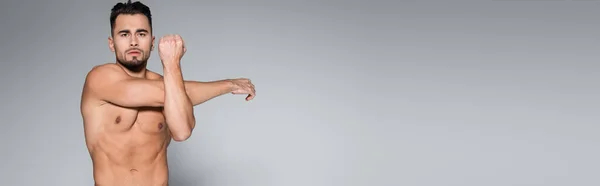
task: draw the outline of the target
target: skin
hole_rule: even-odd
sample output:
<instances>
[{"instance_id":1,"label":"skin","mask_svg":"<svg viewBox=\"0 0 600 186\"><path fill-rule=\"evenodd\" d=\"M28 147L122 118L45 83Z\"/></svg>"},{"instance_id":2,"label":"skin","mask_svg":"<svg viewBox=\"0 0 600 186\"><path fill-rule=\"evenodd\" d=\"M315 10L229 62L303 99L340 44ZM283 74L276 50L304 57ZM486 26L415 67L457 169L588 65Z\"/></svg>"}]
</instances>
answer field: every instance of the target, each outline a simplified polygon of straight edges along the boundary
<instances>
[{"instance_id":1,"label":"skin","mask_svg":"<svg viewBox=\"0 0 600 186\"><path fill-rule=\"evenodd\" d=\"M254 85L247 78L228 79L209 82L183 81L180 65L181 58L186 51L183 40L179 35L167 35L160 39L158 46L159 53L163 67L164 76L146 69L146 62L154 48L155 38L152 34L148 20L142 14L118 15L112 37L108 39L109 47L116 55L117 62L95 66L87 74L81 97L81 112L83 119L86 144L92 160L95 186L131 186L135 185L154 186L168 186L169 173L167 159L167 149L172 140L180 142L189 139L196 125L193 107L214 98L228 93L248 95L246 101L252 100L255 95Z\"/></svg>"}]
</instances>

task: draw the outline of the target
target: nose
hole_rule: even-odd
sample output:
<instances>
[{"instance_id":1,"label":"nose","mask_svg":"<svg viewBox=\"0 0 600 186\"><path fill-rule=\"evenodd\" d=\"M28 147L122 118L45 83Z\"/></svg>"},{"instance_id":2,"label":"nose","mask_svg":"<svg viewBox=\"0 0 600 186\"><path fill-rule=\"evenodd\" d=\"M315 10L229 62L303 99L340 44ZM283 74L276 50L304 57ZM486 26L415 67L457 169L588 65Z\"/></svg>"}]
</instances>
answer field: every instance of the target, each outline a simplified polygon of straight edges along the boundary
<instances>
[{"instance_id":1,"label":"nose","mask_svg":"<svg viewBox=\"0 0 600 186\"><path fill-rule=\"evenodd\" d=\"M130 44L130 46L137 47L138 46L138 42L136 37L132 37Z\"/></svg>"}]
</instances>

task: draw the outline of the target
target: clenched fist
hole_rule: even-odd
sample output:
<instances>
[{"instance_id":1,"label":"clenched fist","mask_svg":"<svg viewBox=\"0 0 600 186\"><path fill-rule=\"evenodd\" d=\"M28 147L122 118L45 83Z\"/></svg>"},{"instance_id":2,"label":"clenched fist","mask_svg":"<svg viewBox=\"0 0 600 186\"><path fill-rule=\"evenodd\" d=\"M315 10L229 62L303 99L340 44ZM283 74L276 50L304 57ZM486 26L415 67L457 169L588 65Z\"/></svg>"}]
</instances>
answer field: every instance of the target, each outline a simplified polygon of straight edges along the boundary
<instances>
[{"instance_id":1,"label":"clenched fist","mask_svg":"<svg viewBox=\"0 0 600 186\"><path fill-rule=\"evenodd\" d=\"M240 78L236 79L230 79L233 85L233 89L231 93L234 94L248 94L247 98L246 96L246 101L250 101L251 100L255 97L256 93L254 85L253 85L249 79L245 78Z\"/></svg>"},{"instance_id":2,"label":"clenched fist","mask_svg":"<svg viewBox=\"0 0 600 186\"><path fill-rule=\"evenodd\" d=\"M183 40L180 35L173 34L171 35L166 35L161 38L158 45L159 53L160 58L164 65L169 65L173 63L177 63L178 64L183 56L185 54L186 50Z\"/></svg>"}]
</instances>

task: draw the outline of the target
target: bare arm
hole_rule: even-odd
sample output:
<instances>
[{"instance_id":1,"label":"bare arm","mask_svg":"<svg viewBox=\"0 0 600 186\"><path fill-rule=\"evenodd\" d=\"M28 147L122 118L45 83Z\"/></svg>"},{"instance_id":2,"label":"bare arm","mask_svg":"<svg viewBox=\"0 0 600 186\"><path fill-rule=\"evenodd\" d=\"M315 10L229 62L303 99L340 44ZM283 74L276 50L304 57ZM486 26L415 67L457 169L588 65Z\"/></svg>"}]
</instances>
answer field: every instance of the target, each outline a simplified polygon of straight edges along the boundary
<instances>
[{"instance_id":1,"label":"bare arm","mask_svg":"<svg viewBox=\"0 0 600 186\"><path fill-rule=\"evenodd\" d=\"M235 81L237 80L231 79L224 79L222 80L211 81L201 82L203 81L184 80L185 89L188 96L190 100L194 106L201 104L216 97L229 93L232 93L235 88ZM163 78L160 74L150 71L148 71L149 75L154 79L158 79L162 82ZM164 85L160 84L160 88L164 90Z\"/></svg>"},{"instance_id":2,"label":"bare arm","mask_svg":"<svg viewBox=\"0 0 600 186\"><path fill-rule=\"evenodd\" d=\"M88 90L92 91L94 95L103 101L124 107L132 108L141 107L163 107L165 102L165 86L163 77L159 74L148 70L150 79L138 78L134 78L124 73L121 68L113 64L97 66L89 72L86 81L86 86ZM244 80L236 79L222 79L224 80L209 81L205 82L188 80L184 81L186 93L192 104L195 106L217 97L228 93L232 93L235 89L247 88L243 86L254 86ZM249 89L247 94L254 94ZM242 83L242 87L235 85Z\"/></svg>"},{"instance_id":3,"label":"bare arm","mask_svg":"<svg viewBox=\"0 0 600 186\"><path fill-rule=\"evenodd\" d=\"M179 65L163 66L165 74L163 78L164 83L165 97L164 112L170 130L175 141L183 141L190 137L195 125L195 117L193 111L193 106L204 102L216 97L230 92L236 94L248 94L246 101L252 100L255 95L255 91L254 86L249 79L244 78L221 80L209 82L189 81L184 80L181 73L181 69Z\"/></svg>"},{"instance_id":4,"label":"bare arm","mask_svg":"<svg viewBox=\"0 0 600 186\"><path fill-rule=\"evenodd\" d=\"M169 62L175 65L164 66L164 98L164 113L166 121L175 141L183 141L189 138L193 129L195 126L195 118L193 110L193 105L187 94L185 85L179 64L179 62Z\"/></svg>"},{"instance_id":5,"label":"bare arm","mask_svg":"<svg viewBox=\"0 0 600 186\"><path fill-rule=\"evenodd\" d=\"M234 86L231 80L218 80L216 81L205 82L195 81L185 81L185 85L187 93L193 105L201 104L216 97L233 92Z\"/></svg>"},{"instance_id":6,"label":"bare arm","mask_svg":"<svg viewBox=\"0 0 600 186\"><path fill-rule=\"evenodd\" d=\"M113 64L108 64L95 67L87 74L85 85L85 89L91 94L102 101L114 104L119 106L131 108L142 107L159 107L164 105L164 100L163 81L159 80L152 80L140 78L135 78L128 75L119 67Z\"/></svg>"}]
</instances>

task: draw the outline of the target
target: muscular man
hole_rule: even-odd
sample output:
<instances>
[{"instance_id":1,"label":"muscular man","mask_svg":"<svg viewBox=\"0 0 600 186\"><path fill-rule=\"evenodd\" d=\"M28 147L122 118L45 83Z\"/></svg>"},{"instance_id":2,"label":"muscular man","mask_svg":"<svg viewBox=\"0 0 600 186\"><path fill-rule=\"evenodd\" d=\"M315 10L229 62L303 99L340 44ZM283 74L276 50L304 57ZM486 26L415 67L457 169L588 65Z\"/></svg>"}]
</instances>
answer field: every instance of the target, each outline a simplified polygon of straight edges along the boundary
<instances>
[{"instance_id":1,"label":"muscular man","mask_svg":"<svg viewBox=\"0 0 600 186\"><path fill-rule=\"evenodd\" d=\"M167 35L159 40L158 50L163 69L163 76L146 69L147 60L154 49L154 40L150 9L142 3L129 1L125 3L119 3L114 6L110 18L112 33L108 40L109 48L116 54L116 62L95 66L87 75L81 98L81 112L84 123L85 140L93 163L93 174L96 186L167 186L169 174L167 159L167 148L172 140L183 141L189 138L195 126L194 106L221 95L229 93L248 95L245 100L250 101L255 95L254 85L247 79L243 78L204 82L183 80L180 65L181 58L186 51L182 38L177 35Z\"/></svg>"}]
</instances>

